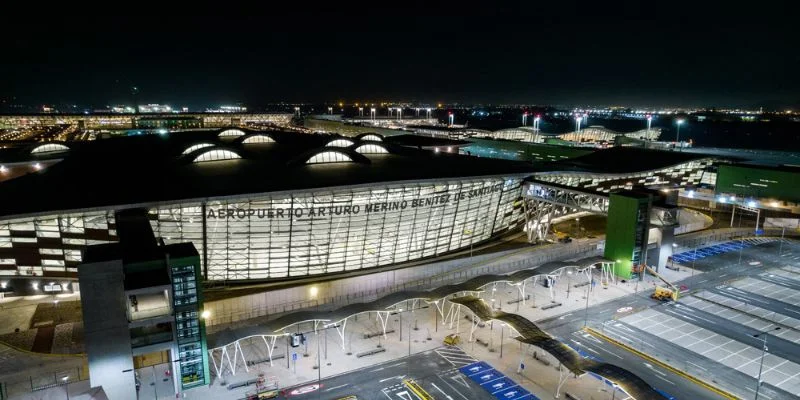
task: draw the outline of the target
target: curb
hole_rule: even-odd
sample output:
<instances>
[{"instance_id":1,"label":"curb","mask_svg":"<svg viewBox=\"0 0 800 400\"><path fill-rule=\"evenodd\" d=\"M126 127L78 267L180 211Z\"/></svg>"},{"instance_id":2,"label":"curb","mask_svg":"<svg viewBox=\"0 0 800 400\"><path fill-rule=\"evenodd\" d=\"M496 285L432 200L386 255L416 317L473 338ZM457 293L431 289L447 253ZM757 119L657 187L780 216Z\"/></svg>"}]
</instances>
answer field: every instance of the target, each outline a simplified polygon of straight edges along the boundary
<instances>
[{"instance_id":1,"label":"curb","mask_svg":"<svg viewBox=\"0 0 800 400\"><path fill-rule=\"evenodd\" d=\"M670 371L692 382L724 397L731 400L738 400L742 398L715 386L707 382L667 364L647 354L637 350L602 333L590 327L584 327L583 330L623 349L649 361L650 362Z\"/></svg>"}]
</instances>

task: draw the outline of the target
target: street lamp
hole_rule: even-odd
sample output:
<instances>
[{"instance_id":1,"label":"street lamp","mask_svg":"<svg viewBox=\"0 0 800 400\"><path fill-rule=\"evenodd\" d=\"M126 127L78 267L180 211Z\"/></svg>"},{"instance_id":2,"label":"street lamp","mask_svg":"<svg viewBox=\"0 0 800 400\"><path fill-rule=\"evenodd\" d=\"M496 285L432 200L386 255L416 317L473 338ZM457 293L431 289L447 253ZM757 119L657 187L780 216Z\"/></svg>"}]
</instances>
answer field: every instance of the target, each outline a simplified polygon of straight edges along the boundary
<instances>
[{"instance_id":1,"label":"street lamp","mask_svg":"<svg viewBox=\"0 0 800 400\"><path fill-rule=\"evenodd\" d=\"M762 383L761 380L763 365L764 360L767 349L767 339L768 333L782 329L780 327L776 327L768 331L764 331L751 335L756 338L761 338L763 343L762 353L759 370L757 384L755 394L755 400L758 400L759 394L759 390Z\"/></svg>"},{"instance_id":2,"label":"street lamp","mask_svg":"<svg viewBox=\"0 0 800 400\"><path fill-rule=\"evenodd\" d=\"M677 119L676 122L677 126L676 135L676 146L679 146L679 150L680 148L680 143L679 139L680 129L681 125L686 121L683 119Z\"/></svg>"}]
</instances>

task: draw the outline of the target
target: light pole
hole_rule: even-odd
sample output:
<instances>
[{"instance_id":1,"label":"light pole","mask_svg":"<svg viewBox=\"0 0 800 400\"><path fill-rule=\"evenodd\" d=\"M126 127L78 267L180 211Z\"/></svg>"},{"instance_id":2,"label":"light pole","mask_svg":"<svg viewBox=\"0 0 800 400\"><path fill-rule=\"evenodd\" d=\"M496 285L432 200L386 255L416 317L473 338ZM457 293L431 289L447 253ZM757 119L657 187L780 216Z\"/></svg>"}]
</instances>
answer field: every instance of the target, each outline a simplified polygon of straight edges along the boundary
<instances>
[{"instance_id":1,"label":"light pole","mask_svg":"<svg viewBox=\"0 0 800 400\"><path fill-rule=\"evenodd\" d=\"M680 147L679 133L680 135L680 129L681 125L686 121L683 119L677 119L676 122L677 126L676 135L676 146L678 146L680 152L681 145Z\"/></svg>"},{"instance_id":2,"label":"light pole","mask_svg":"<svg viewBox=\"0 0 800 400\"><path fill-rule=\"evenodd\" d=\"M526 126L527 122L528 113L526 111L522 116L522 126Z\"/></svg>"},{"instance_id":3,"label":"light pole","mask_svg":"<svg viewBox=\"0 0 800 400\"><path fill-rule=\"evenodd\" d=\"M540 116L537 115L534 119L534 126L533 124L534 131L538 131L539 130Z\"/></svg>"},{"instance_id":4,"label":"light pole","mask_svg":"<svg viewBox=\"0 0 800 400\"><path fill-rule=\"evenodd\" d=\"M452 112L450 112L448 113L449 121L449 125L451 125L451 127L454 123L454 116Z\"/></svg>"},{"instance_id":5,"label":"light pole","mask_svg":"<svg viewBox=\"0 0 800 400\"><path fill-rule=\"evenodd\" d=\"M757 384L755 392L755 400L758 400L759 394L759 390L762 383L761 378L763 368L763 364L766 352L768 350L767 345L767 337L769 332L780 330L780 327L776 327L768 331L764 331L753 335L752 336L756 338L761 338L763 343L762 353L759 370Z\"/></svg>"},{"instance_id":6,"label":"light pole","mask_svg":"<svg viewBox=\"0 0 800 400\"><path fill-rule=\"evenodd\" d=\"M399 341L402 342L402 313L403 309L401 308L398 309L399 313Z\"/></svg>"},{"instance_id":7,"label":"light pole","mask_svg":"<svg viewBox=\"0 0 800 400\"><path fill-rule=\"evenodd\" d=\"M504 322L502 325L501 323L500 344L500 358L504 357L503 356L503 350L504 328L506 325Z\"/></svg>"},{"instance_id":8,"label":"light pole","mask_svg":"<svg viewBox=\"0 0 800 400\"><path fill-rule=\"evenodd\" d=\"M370 115L372 120L374 120L376 116L376 108L371 108L370 111Z\"/></svg>"}]
</instances>

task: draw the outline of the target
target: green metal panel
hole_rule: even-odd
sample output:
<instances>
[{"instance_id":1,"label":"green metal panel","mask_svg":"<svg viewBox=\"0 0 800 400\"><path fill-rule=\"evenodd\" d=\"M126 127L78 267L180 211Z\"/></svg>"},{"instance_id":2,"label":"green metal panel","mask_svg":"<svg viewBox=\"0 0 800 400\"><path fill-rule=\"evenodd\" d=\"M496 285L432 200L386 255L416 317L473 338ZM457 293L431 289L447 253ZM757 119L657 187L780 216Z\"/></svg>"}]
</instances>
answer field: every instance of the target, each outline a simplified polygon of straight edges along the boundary
<instances>
[{"instance_id":1,"label":"green metal panel","mask_svg":"<svg viewBox=\"0 0 800 400\"><path fill-rule=\"evenodd\" d=\"M741 197L764 198L769 198L777 200L796 202L800 201L800 169L790 168L782 169L740 165L727 165L723 164L718 167L716 186L716 192L722 194L734 194Z\"/></svg>"},{"instance_id":2,"label":"green metal panel","mask_svg":"<svg viewBox=\"0 0 800 400\"><path fill-rule=\"evenodd\" d=\"M637 219L637 214L640 204L640 200L636 198L617 194L611 194L608 215L606 233L606 241L604 253L604 257L611 260L620 260L614 264L614 271L615 275L628 279L631 277L632 261L634 250Z\"/></svg>"}]
</instances>

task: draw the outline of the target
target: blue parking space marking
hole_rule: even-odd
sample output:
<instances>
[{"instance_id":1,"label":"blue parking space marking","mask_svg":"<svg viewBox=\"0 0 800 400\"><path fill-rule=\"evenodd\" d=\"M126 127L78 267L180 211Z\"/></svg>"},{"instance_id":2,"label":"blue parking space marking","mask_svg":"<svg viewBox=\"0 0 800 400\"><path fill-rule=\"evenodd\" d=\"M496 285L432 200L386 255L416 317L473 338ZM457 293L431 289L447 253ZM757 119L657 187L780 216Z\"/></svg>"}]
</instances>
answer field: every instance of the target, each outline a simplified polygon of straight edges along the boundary
<instances>
[{"instance_id":1,"label":"blue parking space marking","mask_svg":"<svg viewBox=\"0 0 800 400\"><path fill-rule=\"evenodd\" d=\"M492 369L492 370L485 371L481 372L468 376L469 378L480 385L499 379L504 377L504 375Z\"/></svg>"},{"instance_id":2,"label":"blue parking space marking","mask_svg":"<svg viewBox=\"0 0 800 400\"><path fill-rule=\"evenodd\" d=\"M493 394L493 396L498 399L507 400L514 400L519 399L525 396L530 395L530 392L523 388L519 386L515 386Z\"/></svg>"},{"instance_id":3,"label":"blue parking space marking","mask_svg":"<svg viewBox=\"0 0 800 400\"><path fill-rule=\"evenodd\" d=\"M465 375L468 376L474 375L486 371L492 370L494 369L485 362L481 361L459 368L459 371Z\"/></svg>"},{"instance_id":4,"label":"blue parking space marking","mask_svg":"<svg viewBox=\"0 0 800 400\"><path fill-rule=\"evenodd\" d=\"M481 361L459 368L459 371L473 381L479 384L485 390L496 398L506 400L539 400L539 398L520 386L514 381L495 369L485 362Z\"/></svg>"},{"instance_id":5,"label":"blue parking space marking","mask_svg":"<svg viewBox=\"0 0 800 400\"><path fill-rule=\"evenodd\" d=\"M488 392L492 394L503 391L512 387L517 386L515 382L505 376L501 376L500 378L492 381L480 384L482 388Z\"/></svg>"}]
</instances>

